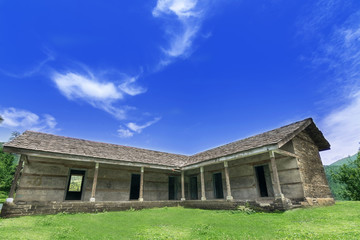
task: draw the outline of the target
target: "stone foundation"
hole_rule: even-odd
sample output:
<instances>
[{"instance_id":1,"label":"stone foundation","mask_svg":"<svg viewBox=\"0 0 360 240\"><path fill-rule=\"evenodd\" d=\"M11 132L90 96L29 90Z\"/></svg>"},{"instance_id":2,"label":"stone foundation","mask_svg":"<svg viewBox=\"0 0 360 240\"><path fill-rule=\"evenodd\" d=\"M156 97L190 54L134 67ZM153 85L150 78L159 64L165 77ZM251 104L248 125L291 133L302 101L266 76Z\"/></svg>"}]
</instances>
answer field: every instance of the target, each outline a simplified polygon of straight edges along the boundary
<instances>
[{"instance_id":1,"label":"stone foundation","mask_svg":"<svg viewBox=\"0 0 360 240\"><path fill-rule=\"evenodd\" d=\"M306 201L302 201L300 205L292 205L288 199L282 200L283 199L260 201L235 201L213 200L202 201L200 200L174 201L145 201L141 202L137 201L96 202L28 202L8 203L4 203L0 216L4 218L33 215L41 215L63 213L94 213L108 211L120 211L132 209L138 210L146 208L167 207L171 207L182 206L186 208L194 208L214 210L235 210L242 206L248 207L258 211L264 211L268 212L277 211L285 211L296 207L319 206L326 206L335 204L334 199L330 198L307 198Z\"/></svg>"}]
</instances>

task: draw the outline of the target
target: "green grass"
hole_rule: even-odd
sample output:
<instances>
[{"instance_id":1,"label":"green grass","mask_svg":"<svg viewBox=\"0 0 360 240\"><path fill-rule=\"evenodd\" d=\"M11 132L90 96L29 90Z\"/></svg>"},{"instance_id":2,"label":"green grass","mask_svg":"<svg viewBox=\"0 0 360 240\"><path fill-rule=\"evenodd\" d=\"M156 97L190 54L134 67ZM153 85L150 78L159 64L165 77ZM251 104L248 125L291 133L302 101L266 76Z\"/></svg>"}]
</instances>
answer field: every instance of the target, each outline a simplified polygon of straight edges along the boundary
<instances>
[{"instance_id":1,"label":"green grass","mask_svg":"<svg viewBox=\"0 0 360 240\"><path fill-rule=\"evenodd\" d=\"M177 208L169 208L149 209L137 211L112 212L92 214L63 214L44 216L34 216L6 219L0 219L0 233L1 239L360 239L360 202L338 202L335 206L293 210L283 213L256 213L240 211L219 211Z\"/></svg>"}]
</instances>

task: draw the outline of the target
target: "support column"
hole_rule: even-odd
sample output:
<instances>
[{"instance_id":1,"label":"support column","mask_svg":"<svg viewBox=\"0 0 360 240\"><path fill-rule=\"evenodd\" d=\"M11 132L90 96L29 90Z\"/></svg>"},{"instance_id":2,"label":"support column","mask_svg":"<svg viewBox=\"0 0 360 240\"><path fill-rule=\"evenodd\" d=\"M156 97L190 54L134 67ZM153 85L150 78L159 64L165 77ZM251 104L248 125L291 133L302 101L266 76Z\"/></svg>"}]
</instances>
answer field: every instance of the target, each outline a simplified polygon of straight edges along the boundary
<instances>
[{"instance_id":1,"label":"support column","mask_svg":"<svg viewBox=\"0 0 360 240\"><path fill-rule=\"evenodd\" d=\"M99 168L99 163L97 163L95 164L94 175L92 188L91 199L90 197L90 202L95 202L96 187L97 185L98 172Z\"/></svg>"},{"instance_id":2,"label":"support column","mask_svg":"<svg viewBox=\"0 0 360 240\"><path fill-rule=\"evenodd\" d=\"M184 175L184 171L181 171L181 201L185 201L186 200L185 197L185 190Z\"/></svg>"},{"instance_id":3,"label":"support column","mask_svg":"<svg viewBox=\"0 0 360 240\"><path fill-rule=\"evenodd\" d=\"M141 202L144 200L143 197L143 187L144 171L144 167L141 167L140 183L139 198L138 200Z\"/></svg>"},{"instance_id":4,"label":"support column","mask_svg":"<svg viewBox=\"0 0 360 240\"><path fill-rule=\"evenodd\" d=\"M9 194L8 199L7 197L6 202L11 203L12 203L14 199L14 195L21 170L22 169L24 160L27 159L27 156L23 155L21 155L19 162L16 169L14 177Z\"/></svg>"},{"instance_id":5,"label":"support column","mask_svg":"<svg viewBox=\"0 0 360 240\"><path fill-rule=\"evenodd\" d=\"M201 185L201 200L204 200L202 201L206 200L205 192L205 188L204 175L204 167L200 167L200 171Z\"/></svg>"},{"instance_id":6,"label":"support column","mask_svg":"<svg viewBox=\"0 0 360 240\"><path fill-rule=\"evenodd\" d=\"M231 201L233 200L233 198L231 194L231 189L229 176L228 167L228 162L226 161L224 161L224 166L225 178L226 182L227 194L226 200Z\"/></svg>"},{"instance_id":7,"label":"support column","mask_svg":"<svg viewBox=\"0 0 360 240\"><path fill-rule=\"evenodd\" d=\"M273 151L269 151L270 155L271 164L273 175L274 188L275 198L284 198L284 196L281 191L281 188L278 173L275 158L274 152Z\"/></svg>"}]
</instances>

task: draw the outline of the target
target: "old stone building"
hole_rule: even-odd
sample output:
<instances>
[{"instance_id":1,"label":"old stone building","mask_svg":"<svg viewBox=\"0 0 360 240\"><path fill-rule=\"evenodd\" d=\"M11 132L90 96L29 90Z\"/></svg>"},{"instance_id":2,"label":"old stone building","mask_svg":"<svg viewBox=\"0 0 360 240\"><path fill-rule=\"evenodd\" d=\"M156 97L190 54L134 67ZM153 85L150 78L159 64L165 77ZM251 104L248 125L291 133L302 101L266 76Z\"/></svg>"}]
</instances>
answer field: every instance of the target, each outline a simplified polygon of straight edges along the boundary
<instances>
[{"instance_id":1,"label":"old stone building","mask_svg":"<svg viewBox=\"0 0 360 240\"><path fill-rule=\"evenodd\" d=\"M12 141L4 145L4 151L21 155L10 193L1 213L4 217L34 214L44 214L62 212L89 212L164 206L180 206L214 209L232 209L240 205L248 204L253 207L269 210L279 209L284 210L294 207L317 204L322 205L334 204L325 175L319 152L330 148L329 143L310 118L286 126L189 156L71 138L36 132L27 131Z\"/></svg>"}]
</instances>

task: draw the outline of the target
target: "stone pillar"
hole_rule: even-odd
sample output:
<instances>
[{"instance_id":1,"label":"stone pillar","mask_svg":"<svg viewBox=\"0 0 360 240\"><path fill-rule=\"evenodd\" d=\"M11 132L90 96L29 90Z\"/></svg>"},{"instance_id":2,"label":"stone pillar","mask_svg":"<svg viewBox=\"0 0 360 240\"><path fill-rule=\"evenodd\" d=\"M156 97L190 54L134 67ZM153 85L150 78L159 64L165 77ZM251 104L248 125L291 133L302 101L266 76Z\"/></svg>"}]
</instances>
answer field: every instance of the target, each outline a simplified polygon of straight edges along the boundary
<instances>
[{"instance_id":1,"label":"stone pillar","mask_svg":"<svg viewBox=\"0 0 360 240\"><path fill-rule=\"evenodd\" d=\"M95 202L96 187L97 185L98 172L99 168L99 163L96 163L95 166L94 173L93 182L91 195L90 202Z\"/></svg>"},{"instance_id":2,"label":"stone pillar","mask_svg":"<svg viewBox=\"0 0 360 240\"><path fill-rule=\"evenodd\" d=\"M205 192L205 188L204 175L204 167L200 167L200 171L201 185L201 200L204 200L202 201L206 200Z\"/></svg>"},{"instance_id":3,"label":"stone pillar","mask_svg":"<svg viewBox=\"0 0 360 240\"><path fill-rule=\"evenodd\" d=\"M186 200L185 197L185 188L184 171L181 171L181 201L185 201Z\"/></svg>"},{"instance_id":4,"label":"stone pillar","mask_svg":"<svg viewBox=\"0 0 360 240\"><path fill-rule=\"evenodd\" d=\"M231 189L229 176L228 167L228 162L226 161L224 161L224 166L225 178L226 182L227 194L226 200L231 201L233 200L233 198L231 194Z\"/></svg>"},{"instance_id":5,"label":"stone pillar","mask_svg":"<svg viewBox=\"0 0 360 240\"><path fill-rule=\"evenodd\" d=\"M21 169L22 169L24 160L26 157L25 155L21 155L19 162L16 169L14 177L9 194L7 200L6 198L6 202L11 203L12 203L14 199L14 195L18 180L20 175Z\"/></svg>"},{"instance_id":6,"label":"stone pillar","mask_svg":"<svg viewBox=\"0 0 360 240\"><path fill-rule=\"evenodd\" d=\"M140 183L139 198L138 200L141 202L144 200L143 197L143 190L144 174L144 167L141 167Z\"/></svg>"},{"instance_id":7,"label":"stone pillar","mask_svg":"<svg viewBox=\"0 0 360 240\"><path fill-rule=\"evenodd\" d=\"M278 173L275 159L275 155L273 151L269 151L270 155L271 164L273 175L273 179L274 185L273 183L274 188L275 198L284 198L284 196L281 191L281 188Z\"/></svg>"}]
</instances>

